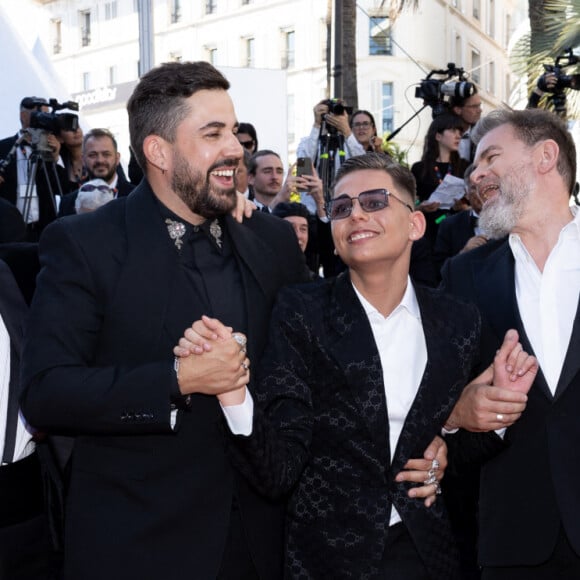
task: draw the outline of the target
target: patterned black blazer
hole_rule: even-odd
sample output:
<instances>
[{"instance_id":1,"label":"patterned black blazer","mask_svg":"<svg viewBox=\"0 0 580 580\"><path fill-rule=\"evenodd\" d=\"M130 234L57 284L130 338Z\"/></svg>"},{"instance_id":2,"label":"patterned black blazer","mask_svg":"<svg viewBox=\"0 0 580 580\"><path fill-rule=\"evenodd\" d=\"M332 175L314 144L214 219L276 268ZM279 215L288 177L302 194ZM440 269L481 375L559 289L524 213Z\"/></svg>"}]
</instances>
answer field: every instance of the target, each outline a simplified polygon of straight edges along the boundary
<instances>
[{"instance_id":1,"label":"patterned black blazer","mask_svg":"<svg viewBox=\"0 0 580 580\"><path fill-rule=\"evenodd\" d=\"M261 364L252 436L232 438L236 456L247 476L268 496L291 492L287 518L286 576L290 578L375 578L379 569L392 506L399 512L433 578L449 580L458 577L456 553L442 500L428 510L421 501L407 498L408 484L393 481L409 458L419 458L445 422L468 378L478 346L480 327L477 309L432 289L416 287L429 358L419 389L408 415L396 449L389 455L389 428L382 369L369 321L352 287L347 272L337 278L282 290L273 314L269 344Z\"/></svg>"}]
</instances>

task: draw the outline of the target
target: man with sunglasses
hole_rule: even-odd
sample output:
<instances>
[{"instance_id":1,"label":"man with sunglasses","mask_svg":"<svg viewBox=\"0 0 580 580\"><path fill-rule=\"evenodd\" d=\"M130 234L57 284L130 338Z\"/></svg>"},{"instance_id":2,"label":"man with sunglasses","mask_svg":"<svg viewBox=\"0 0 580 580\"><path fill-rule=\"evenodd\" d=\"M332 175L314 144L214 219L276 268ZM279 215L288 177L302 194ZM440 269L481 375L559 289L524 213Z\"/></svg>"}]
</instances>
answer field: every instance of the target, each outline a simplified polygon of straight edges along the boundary
<instances>
[{"instance_id":1,"label":"man with sunglasses","mask_svg":"<svg viewBox=\"0 0 580 580\"><path fill-rule=\"evenodd\" d=\"M120 165L120 155L114 135L108 129L96 128L88 132L83 138L83 159L87 172L89 180L102 179L108 184L115 197L125 197L136 187L126 179ZM77 213L75 205L79 190L63 196L59 208L59 217Z\"/></svg>"},{"instance_id":2,"label":"man with sunglasses","mask_svg":"<svg viewBox=\"0 0 580 580\"><path fill-rule=\"evenodd\" d=\"M412 243L426 231L424 214L414 210L415 182L411 173L380 154L372 153L347 160L337 174L334 197L327 206L336 250L349 269L338 277L281 290L273 313L268 347L258 369L255 385L218 396L227 413L245 421L237 424L232 440L241 470L266 496L292 492L287 514L286 578L388 578L392 580L451 580L460 578L458 558L443 501L435 501L445 461L439 434L470 375L478 353L480 322L475 307L434 290L413 286L408 275ZM505 364L508 360L524 373L510 384L526 388L532 382L535 360L519 349L516 332L507 336L496 360L495 381L508 381ZM193 342L198 349L212 347L212 331L225 340L232 331L212 320L212 325L195 324L174 352L186 356Z\"/></svg>"}]
</instances>

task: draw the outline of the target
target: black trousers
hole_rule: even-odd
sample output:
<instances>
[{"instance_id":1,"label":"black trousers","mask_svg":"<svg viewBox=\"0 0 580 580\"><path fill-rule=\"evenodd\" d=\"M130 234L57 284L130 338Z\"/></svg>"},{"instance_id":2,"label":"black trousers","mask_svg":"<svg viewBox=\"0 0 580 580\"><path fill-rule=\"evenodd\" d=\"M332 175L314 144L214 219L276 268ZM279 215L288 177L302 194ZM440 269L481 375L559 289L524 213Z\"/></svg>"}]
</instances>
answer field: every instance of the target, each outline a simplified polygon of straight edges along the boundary
<instances>
[{"instance_id":1,"label":"black trousers","mask_svg":"<svg viewBox=\"0 0 580 580\"><path fill-rule=\"evenodd\" d=\"M382 562L382 577L386 580L429 580L430 577L416 549L412 539L406 528L401 522L390 527L388 531Z\"/></svg>"},{"instance_id":2,"label":"black trousers","mask_svg":"<svg viewBox=\"0 0 580 580\"><path fill-rule=\"evenodd\" d=\"M55 577L55 564L43 502L40 469L36 453L27 458L12 464L0 467L0 580L47 580Z\"/></svg>"},{"instance_id":3,"label":"black trousers","mask_svg":"<svg viewBox=\"0 0 580 580\"><path fill-rule=\"evenodd\" d=\"M545 562L541 564L533 566L483 567L482 580L576 580L580 579L580 555L576 554L572 548L564 531L561 529L554 551L550 558Z\"/></svg>"}]
</instances>

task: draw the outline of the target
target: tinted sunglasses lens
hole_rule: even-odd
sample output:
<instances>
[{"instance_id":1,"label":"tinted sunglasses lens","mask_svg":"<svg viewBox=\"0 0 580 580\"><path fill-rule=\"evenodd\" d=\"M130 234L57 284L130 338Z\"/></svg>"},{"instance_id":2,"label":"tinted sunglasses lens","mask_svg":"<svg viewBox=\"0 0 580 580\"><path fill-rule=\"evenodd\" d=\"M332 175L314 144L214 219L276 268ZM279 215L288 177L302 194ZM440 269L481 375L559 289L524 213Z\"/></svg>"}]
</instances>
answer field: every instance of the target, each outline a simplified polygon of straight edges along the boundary
<instances>
[{"instance_id":1,"label":"tinted sunglasses lens","mask_svg":"<svg viewBox=\"0 0 580 580\"><path fill-rule=\"evenodd\" d=\"M352 202L351 198L347 197L341 197L333 200L329 203L329 209L328 213L331 220L336 220L343 219L349 216L351 212L352 208Z\"/></svg>"},{"instance_id":2,"label":"tinted sunglasses lens","mask_svg":"<svg viewBox=\"0 0 580 580\"><path fill-rule=\"evenodd\" d=\"M359 203L364 211L368 213L381 210L388 206L388 196L385 190L371 190L366 192L362 192L359 196Z\"/></svg>"}]
</instances>

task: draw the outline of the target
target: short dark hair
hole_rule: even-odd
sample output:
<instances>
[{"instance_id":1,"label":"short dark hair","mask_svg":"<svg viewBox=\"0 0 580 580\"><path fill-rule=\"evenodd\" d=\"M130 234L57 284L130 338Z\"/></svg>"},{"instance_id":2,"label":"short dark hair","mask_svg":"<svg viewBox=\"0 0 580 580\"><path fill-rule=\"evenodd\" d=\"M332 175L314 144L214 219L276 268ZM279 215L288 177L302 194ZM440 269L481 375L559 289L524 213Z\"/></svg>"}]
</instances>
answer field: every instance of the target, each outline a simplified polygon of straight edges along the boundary
<instances>
[{"instance_id":1,"label":"short dark hair","mask_svg":"<svg viewBox=\"0 0 580 580\"><path fill-rule=\"evenodd\" d=\"M408 195L414 205L416 198L416 182L414 177L410 170L400 165L387 156L380 153L370 152L365 154L349 158L341 165L336 174L335 181L335 186L345 176L356 171L369 170L376 170L383 171L389 175L399 190Z\"/></svg>"},{"instance_id":2,"label":"short dark hair","mask_svg":"<svg viewBox=\"0 0 580 580\"><path fill-rule=\"evenodd\" d=\"M248 173L255 175L258 166L257 161L260 157L268 156L269 155L273 155L277 157L281 160L280 155L274 151L268 149L264 149L258 151L251 156L248 168Z\"/></svg>"},{"instance_id":3,"label":"short dark hair","mask_svg":"<svg viewBox=\"0 0 580 580\"><path fill-rule=\"evenodd\" d=\"M244 133L250 135L250 136L254 142L254 146L256 151L258 150L258 142L257 133L255 127L251 123L245 122L241 122L238 126L238 133Z\"/></svg>"},{"instance_id":4,"label":"short dark hair","mask_svg":"<svg viewBox=\"0 0 580 580\"><path fill-rule=\"evenodd\" d=\"M37 109L40 106L44 105L49 106L47 99L31 96L33 97L26 97L21 100L20 105L20 109L33 110Z\"/></svg>"},{"instance_id":5,"label":"short dark hair","mask_svg":"<svg viewBox=\"0 0 580 580\"><path fill-rule=\"evenodd\" d=\"M481 118L475 126L471 133L471 138L476 145L490 131L502 125L511 125L517 138L529 147L548 139L555 141L559 148L557 167L558 172L566 184L570 193L574 190L576 179L576 170L577 166L575 145L572 137L564 121L553 112L540 109L510 110L505 109L498 109Z\"/></svg>"},{"instance_id":6,"label":"short dark hair","mask_svg":"<svg viewBox=\"0 0 580 580\"><path fill-rule=\"evenodd\" d=\"M170 143L174 142L177 128L180 123L189 113L189 107L185 100L200 90L228 90L230 85L226 78L208 62L199 61L197 62L175 62L165 63L151 70L144 75L136 87L127 104L131 145L136 159L144 171L146 167L146 160L143 150L143 143L146 137L153 134L158 135Z\"/></svg>"},{"instance_id":7,"label":"short dark hair","mask_svg":"<svg viewBox=\"0 0 580 580\"><path fill-rule=\"evenodd\" d=\"M304 204L297 202L280 202L273 208L272 213L273 215L281 218L285 218L291 216L296 216L305 218L308 222L309 218L309 212L307 208Z\"/></svg>"},{"instance_id":8,"label":"short dark hair","mask_svg":"<svg viewBox=\"0 0 580 580\"><path fill-rule=\"evenodd\" d=\"M114 146L115 151L118 152L118 145L116 140L112 132L107 129L103 128L93 128L83 136L83 149L88 139L93 138L99 138L108 137L112 142Z\"/></svg>"}]
</instances>

